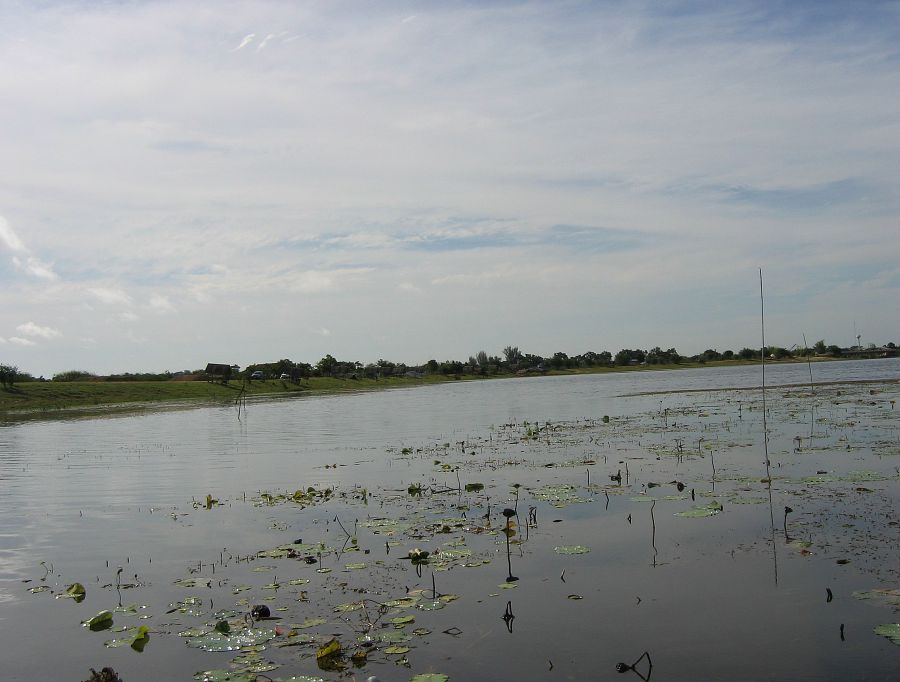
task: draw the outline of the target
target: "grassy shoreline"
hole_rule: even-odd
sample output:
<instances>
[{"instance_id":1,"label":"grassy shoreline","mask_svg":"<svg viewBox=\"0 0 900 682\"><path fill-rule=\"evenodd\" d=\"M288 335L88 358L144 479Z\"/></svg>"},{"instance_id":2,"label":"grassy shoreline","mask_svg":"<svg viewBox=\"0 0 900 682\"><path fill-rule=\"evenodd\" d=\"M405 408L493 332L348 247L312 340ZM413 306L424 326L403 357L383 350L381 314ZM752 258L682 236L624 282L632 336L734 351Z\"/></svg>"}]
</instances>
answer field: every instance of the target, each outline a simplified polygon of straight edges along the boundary
<instances>
[{"instance_id":1,"label":"grassy shoreline","mask_svg":"<svg viewBox=\"0 0 900 682\"><path fill-rule=\"evenodd\" d=\"M89 415L139 409L146 406L220 405L232 403L240 396L250 399L261 399L411 387L452 382L514 378L521 375L508 373L487 376L477 375L427 375L423 377L392 377L377 379L348 379L324 377L313 377L298 384L280 380L255 381L245 384L241 381L232 381L226 385L201 381L95 381L73 382L29 382L18 384L12 389L0 389L0 421L62 416L67 412L82 411ZM554 370L527 376L557 376L680 369L758 364L754 361L733 360L679 364L612 367L600 367ZM798 360L783 360L774 364L791 364Z\"/></svg>"}]
</instances>

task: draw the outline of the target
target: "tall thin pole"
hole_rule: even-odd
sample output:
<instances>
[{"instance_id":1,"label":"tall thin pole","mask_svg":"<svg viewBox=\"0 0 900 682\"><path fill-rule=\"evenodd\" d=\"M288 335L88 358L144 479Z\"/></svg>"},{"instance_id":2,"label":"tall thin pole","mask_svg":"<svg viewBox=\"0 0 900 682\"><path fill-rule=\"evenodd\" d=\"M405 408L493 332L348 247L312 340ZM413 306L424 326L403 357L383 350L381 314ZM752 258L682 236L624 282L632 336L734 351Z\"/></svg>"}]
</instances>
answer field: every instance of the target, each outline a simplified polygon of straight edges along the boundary
<instances>
[{"instance_id":1,"label":"tall thin pole","mask_svg":"<svg viewBox=\"0 0 900 682\"><path fill-rule=\"evenodd\" d=\"M767 478L769 475L769 468L770 464L767 443L768 438L767 431L766 401L765 384L765 355L766 349L764 319L764 302L763 279L761 267L759 270L761 321L761 340L762 344L761 351L761 384L762 402L764 437L764 442L765 462L767 470Z\"/></svg>"},{"instance_id":2,"label":"tall thin pole","mask_svg":"<svg viewBox=\"0 0 900 682\"><path fill-rule=\"evenodd\" d=\"M762 372L761 383L763 418L763 429L767 487L770 515L770 529L773 555L774 577L775 586L778 585L777 549L775 539L774 513L770 467L767 443L768 439L765 392L765 350L766 352L764 321L764 298L762 268L759 269L760 289L761 327L761 368Z\"/></svg>"}]
</instances>

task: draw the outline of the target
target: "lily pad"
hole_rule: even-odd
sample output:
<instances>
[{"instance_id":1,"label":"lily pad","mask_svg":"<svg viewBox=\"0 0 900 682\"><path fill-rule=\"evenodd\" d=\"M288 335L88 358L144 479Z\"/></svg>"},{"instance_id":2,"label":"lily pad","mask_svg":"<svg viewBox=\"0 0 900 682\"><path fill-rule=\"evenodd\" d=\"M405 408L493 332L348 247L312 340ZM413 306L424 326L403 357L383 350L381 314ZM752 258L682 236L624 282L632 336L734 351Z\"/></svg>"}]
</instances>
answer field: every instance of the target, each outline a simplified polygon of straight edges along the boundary
<instances>
[{"instance_id":1,"label":"lily pad","mask_svg":"<svg viewBox=\"0 0 900 682\"><path fill-rule=\"evenodd\" d=\"M900 623L893 623L891 624L886 624L875 627L874 630L875 634L888 638L895 644L900 645Z\"/></svg>"},{"instance_id":2,"label":"lily pad","mask_svg":"<svg viewBox=\"0 0 900 682\"><path fill-rule=\"evenodd\" d=\"M554 551L560 554L568 555L585 554L591 551L588 547L581 545L573 545L569 546L558 546L554 548Z\"/></svg>"},{"instance_id":3,"label":"lily pad","mask_svg":"<svg viewBox=\"0 0 900 682\"><path fill-rule=\"evenodd\" d=\"M851 594L854 598L864 600L873 600L882 601L895 606L900 606L900 589L885 589L877 588L866 591L855 591Z\"/></svg>"},{"instance_id":4,"label":"lily pad","mask_svg":"<svg viewBox=\"0 0 900 682\"><path fill-rule=\"evenodd\" d=\"M327 619L320 617L311 617L298 624L291 624L291 629L306 629L310 628L327 623Z\"/></svg>"},{"instance_id":5,"label":"lily pad","mask_svg":"<svg viewBox=\"0 0 900 682\"><path fill-rule=\"evenodd\" d=\"M409 682L446 682L450 679L448 675L440 673L422 673L414 676Z\"/></svg>"},{"instance_id":6,"label":"lily pad","mask_svg":"<svg viewBox=\"0 0 900 682\"><path fill-rule=\"evenodd\" d=\"M245 647L263 644L276 636L275 631L270 629L255 629L249 628L238 632L226 633L215 631L203 636L186 639L186 643L188 647L200 649L211 652L235 651Z\"/></svg>"},{"instance_id":7,"label":"lily pad","mask_svg":"<svg viewBox=\"0 0 900 682\"><path fill-rule=\"evenodd\" d=\"M80 583L76 582L69 586L63 594L58 595L58 598L71 598L80 603L80 602L84 600L86 592L84 586Z\"/></svg>"},{"instance_id":8,"label":"lily pad","mask_svg":"<svg viewBox=\"0 0 900 682\"><path fill-rule=\"evenodd\" d=\"M409 652L410 648L406 646L396 645L392 645L384 649L384 653L389 654L404 654Z\"/></svg>"},{"instance_id":9,"label":"lily pad","mask_svg":"<svg viewBox=\"0 0 900 682\"><path fill-rule=\"evenodd\" d=\"M198 680L202 682L255 682L256 677L255 673L250 674L243 672L228 671L219 669L197 672L193 677L194 680Z\"/></svg>"},{"instance_id":10,"label":"lily pad","mask_svg":"<svg viewBox=\"0 0 900 682\"><path fill-rule=\"evenodd\" d=\"M113 613L107 610L104 610L99 612L94 616L82 622L83 625L93 630L101 630L110 628L113 624Z\"/></svg>"},{"instance_id":11,"label":"lily pad","mask_svg":"<svg viewBox=\"0 0 900 682\"><path fill-rule=\"evenodd\" d=\"M701 518L714 516L720 513L723 508L721 504L715 500L706 505L698 507L693 507L692 509L674 514L675 516L687 518Z\"/></svg>"}]
</instances>

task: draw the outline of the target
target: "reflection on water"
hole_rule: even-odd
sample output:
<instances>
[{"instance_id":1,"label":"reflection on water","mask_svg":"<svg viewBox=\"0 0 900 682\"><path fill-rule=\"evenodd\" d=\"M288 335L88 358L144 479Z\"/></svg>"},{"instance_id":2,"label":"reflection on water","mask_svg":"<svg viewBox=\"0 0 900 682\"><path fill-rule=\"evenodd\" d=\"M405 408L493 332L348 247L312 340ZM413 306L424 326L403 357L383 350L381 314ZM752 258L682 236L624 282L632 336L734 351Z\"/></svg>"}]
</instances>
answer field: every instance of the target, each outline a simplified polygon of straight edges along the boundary
<instances>
[{"instance_id":1,"label":"reflection on water","mask_svg":"<svg viewBox=\"0 0 900 682\"><path fill-rule=\"evenodd\" d=\"M462 630L408 653L414 673L434 666L470 680L477 671L494 679L543 679L550 669L561 679L606 678L619 662L627 675L650 676L650 654L659 679L819 676L887 671L893 645L865 631L894 615L848 598L850 591L897 584L877 544L898 539L886 513L897 508L898 431L894 405L900 360L814 364L815 382L887 380L876 386L824 386L810 397L805 364L767 367L768 386L798 384L798 389L773 389L771 398L772 504L767 495L758 396L752 391L716 391L757 385L759 368L744 367L467 382L382 392L251 403L239 420L232 406L156 412L114 419L32 422L0 428L0 625L10 634L9 680L72 663L80 672L112 662L126 680L183 679L211 666L206 653L184 648L178 637L154 636L139 662L133 651L106 650L72 626L119 597L101 586L115 584L118 567L138 588L122 598L152 602L156 620L176 596L170 583L193 569L211 581L208 564L217 557L221 589L203 588L222 605L235 606L231 588L238 580L262 585L260 575L234 558L301 538L343 535L335 522L395 515L436 514L435 520L494 518L488 532L465 536L476 567L435 572L438 592L462 596L450 609L416 616L438 634L453 626ZM404 537L393 558L382 537L360 527L352 533L386 564L377 583L401 590L418 579L394 560L415 545L439 540ZM320 507L251 505L260 492L367 488L367 504L336 499ZM78 580L89 589L85 605L57 602L26 591L42 577L41 560L54 567L46 582L57 588ZM324 604L350 579L341 559L322 558L334 572L317 578L329 591L309 593ZM456 488L459 474L463 483L485 483L484 491L408 498L411 483L427 491ZM413 672L390 668L378 673L383 679L409 679ZM589 546L585 554L558 554L553 547ZM517 515L519 492L527 496L528 519ZM219 509L203 509L207 493L223 501ZM746 651L769 651L771 667ZM503 582L514 586L514 599L501 598ZM842 624L850 624L846 641L836 638ZM828 588L835 600L811 600ZM697 519L674 517L675 511L702 515ZM724 509L702 518L714 502ZM24 632L43 631L38 641Z\"/></svg>"}]
</instances>

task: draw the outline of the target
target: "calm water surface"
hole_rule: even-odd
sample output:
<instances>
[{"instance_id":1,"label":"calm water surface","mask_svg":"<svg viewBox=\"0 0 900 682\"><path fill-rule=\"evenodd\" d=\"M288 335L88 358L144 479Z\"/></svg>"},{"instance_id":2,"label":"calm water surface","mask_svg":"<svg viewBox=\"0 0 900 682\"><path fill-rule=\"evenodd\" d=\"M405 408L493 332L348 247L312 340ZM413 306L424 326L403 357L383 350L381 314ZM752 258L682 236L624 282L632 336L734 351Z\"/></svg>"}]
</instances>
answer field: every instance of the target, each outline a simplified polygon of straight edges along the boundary
<instances>
[{"instance_id":1,"label":"calm water surface","mask_svg":"<svg viewBox=\"0 0 900 682\"><path fill-rule=\"evenodd\" d=\"M185 596L171 582L223 556L244 556L300 538L335 537L335 517L363 522L387 509L475 516L511 503L509 483L524 484L519 510L534 505L540 522L516 550L516 589L499 589L508 571L505 545L494 536L469 536L469 547L493 560L487 565L436 572L439 591L461 595L446 610L416 616L435 632L407 654L410 669L383 655L356 676L408 681L416 672L443 671L455 679L607 679L618 661L632 662L646 649L653 655L653 679L890 679L900 668L899 647L870 631L877 624L900 621L896 608L851 599L852 590L898 587L898 421L892 411L900 367L897 359L812 364L817 397L774 386L809 384L807 365L769 365L773 476L785 478L866 470L880 477L839 490L778 484L772 505L759 503L765 473L759 392L742 390L759 385L758 366L466 382L399 390L252 403L239 418L232 406L149 412L125 417L47 421L0 426L0 678L5 679L86 679L88 669L111 665L128 681L191 678L196 671L228 667L230 655L185 648L184 640L163 626L165 606ZM404 538L391 557L377 534L359 530L359 543L388 567L363 574L338 570L351 558L334 559L334 574L318 575L308 569L310 609L330 614L335 596L352 578L371 591L430 583L395 558L414 544L438 546L434 537ZM84 631L77 623L120 599L149 606L152 640L143 654L102 646L111 635ZM289 492L310 486L348 491L363 485L373 495L365 507L339 500L301 510L293 505L259 507L249 503L262 491ZM224 609L245 596L255 602L269 595L258 588L272 579L232 561L201 594ZM480 496L422 502L404 495L408 484L457 487L455 473L443 472L434 460L451 462L464 480L488 484ZM547 485L577 485L590 502L554 507L530 493ZM679 479L705 497L683 502L659 498L652 516L641 495L677 492L650 485ZM709 519L675 519L672 512L717 499L727 493L726 511ZM80 604L27 590L39 584L59 591L76 580L86 585L89 598ZM291 648L289 662L269 675L315 674L335 680ZM784 535L782 512L789 505L810 555ZM119 595L111 588L118 566L140 586ZM627 468L627 489L606 492L597 486ZM553 546L589 544L590 554L561 557ZM191 506L209 493L224 503L211 511ZM508 600L516 612L512 634L500 617ZM230 593L239 578L254 586L246 596ZM546 428L531 440L524 422ZM832 387L827 382L880 381ZM612 431L598 419L610 415ZM826 587L837 597L826 603Z\"/></svg>"}]
</instances>

